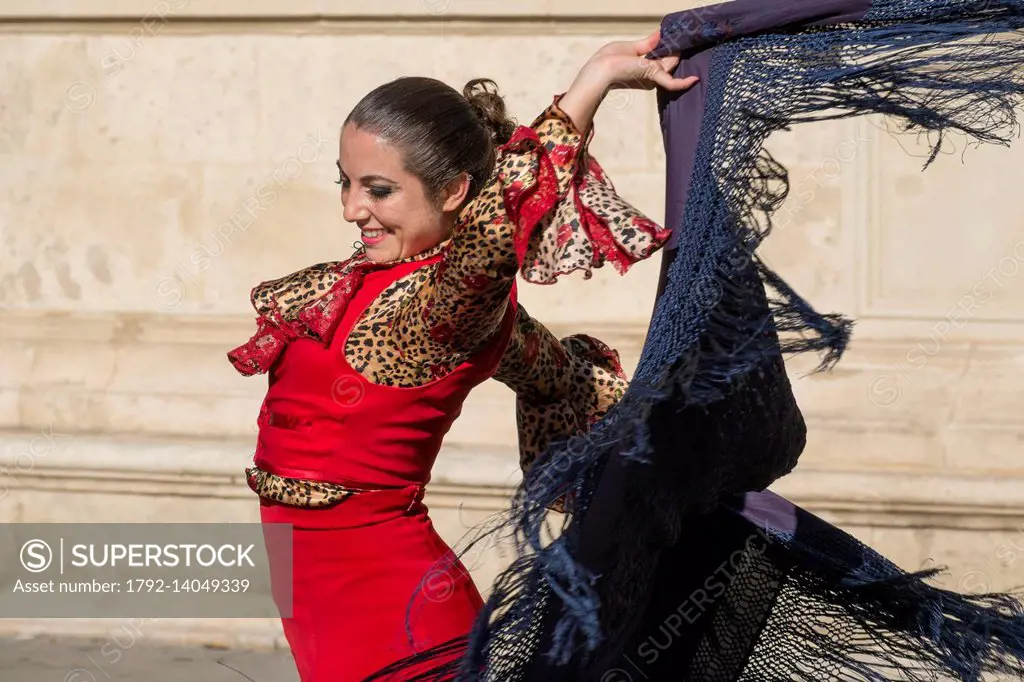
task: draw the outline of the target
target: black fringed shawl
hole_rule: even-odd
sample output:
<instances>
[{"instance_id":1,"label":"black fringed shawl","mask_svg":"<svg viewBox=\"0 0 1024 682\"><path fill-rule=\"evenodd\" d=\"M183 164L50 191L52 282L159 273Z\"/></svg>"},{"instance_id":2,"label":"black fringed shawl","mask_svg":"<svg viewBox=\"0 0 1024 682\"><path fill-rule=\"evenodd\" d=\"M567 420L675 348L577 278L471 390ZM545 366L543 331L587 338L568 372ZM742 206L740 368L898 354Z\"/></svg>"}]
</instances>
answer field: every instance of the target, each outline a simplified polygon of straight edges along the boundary
<instances>
[{"instance_id":1,"label":"black fringed shawl","mask_svg":"<svg viewBox=\"0 0 1024 682\"><path fill-rule=\"evenodd\" d=\"M1024 0L741 0L667 15L661 25L662 42L650 56L681 53L677 76L700 75L700 85L681 95L658 93L667 162L667 226L675 230L650 328L633 382L624 399L586 435L554 446L533 466L514 498L506 527L514 531L519 556L497 581L471 637L451 646L468 648L458 667L458 679L523 680L542 655L561 663L613 645L644 602L661 553L677 541L686 523L738 492L763 489L792 469L804 445L804 427L781 362L784 354L814 351L823 356L819 369L832 367L846 348L852 325L848 319L816 312L755 254L788 190L787 172L763 147L770 134L796 124L876 113L891 116L912 132L929 131L939 153L945 134L962 133L980 142L1008 143L1017 131L1015 112L1024 95ZM575 500L571 521L555 542L544 534L546 507L569 490ZM455 665L434 670L446 678L456 675Z\"/></svg>"}]
</instances>

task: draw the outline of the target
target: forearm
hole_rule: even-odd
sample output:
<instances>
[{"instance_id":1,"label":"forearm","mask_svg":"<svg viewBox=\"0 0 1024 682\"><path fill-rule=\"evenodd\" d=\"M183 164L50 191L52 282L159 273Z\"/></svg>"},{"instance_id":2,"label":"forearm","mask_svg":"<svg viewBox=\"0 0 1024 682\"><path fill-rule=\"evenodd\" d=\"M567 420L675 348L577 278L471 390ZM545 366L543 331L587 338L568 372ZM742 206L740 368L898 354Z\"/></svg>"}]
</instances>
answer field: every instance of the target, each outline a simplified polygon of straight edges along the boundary
<instances>
[{"instance_id":1,"label":"forearm","mask_svg":"<svg viewBox=\"0 0 1024 682\"><path fill-rule=\"evenodd\" d=\"M625 393L628 382L622 370L617 353L596 339L583 335L574 335L560 340L519 305L516 326L494 378L512 389L516 394L517 415L519 420L520 462L524 470L554 441L585 433L593 422L603 416Z\"/></svg>"},{"instance_id":2,"label":"forearm","mask_svg":"<svg viewBox=\"0 0 1024 682\"><path fill-rule=\"evenodd\" d=\"M591 127L596 112L610 88L611 84L604 70L593 62L588 62L579 72L570 87L558 103L559 108L569 116L579 131L585 135Z\"/></svg>"}]
</instances>

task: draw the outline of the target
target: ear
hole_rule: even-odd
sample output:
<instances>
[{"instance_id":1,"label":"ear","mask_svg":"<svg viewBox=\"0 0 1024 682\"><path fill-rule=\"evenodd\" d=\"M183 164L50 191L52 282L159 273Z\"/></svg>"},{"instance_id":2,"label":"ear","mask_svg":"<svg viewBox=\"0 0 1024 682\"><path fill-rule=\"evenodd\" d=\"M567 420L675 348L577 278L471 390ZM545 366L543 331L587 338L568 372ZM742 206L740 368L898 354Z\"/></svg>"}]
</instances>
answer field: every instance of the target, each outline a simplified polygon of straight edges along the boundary
<instances>
[{"instance_id":1,"label":"ear","mask_svg":"<svg viewBox=\"0 0 1024 682\"><path fill-rule=\"evenodd\" d=\"M462 205L469 192L471 185L470 174L464 173L452 181L443 189L441 194L442 204L441 208L443 212L449 212L458 210Z\"/></svg>"}]
</instances>

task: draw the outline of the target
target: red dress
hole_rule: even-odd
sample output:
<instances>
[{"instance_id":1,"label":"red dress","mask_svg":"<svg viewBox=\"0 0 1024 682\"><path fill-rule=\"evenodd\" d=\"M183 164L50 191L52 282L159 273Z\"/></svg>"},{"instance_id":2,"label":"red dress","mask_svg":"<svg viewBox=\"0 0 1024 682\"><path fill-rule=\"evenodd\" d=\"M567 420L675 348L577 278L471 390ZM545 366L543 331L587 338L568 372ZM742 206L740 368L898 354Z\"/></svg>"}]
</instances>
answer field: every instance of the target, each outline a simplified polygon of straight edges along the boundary
<instances>
[{"instance_id":1,"label":"red dress","mask_svg":"<svg viewBox=\"0 0 1024 682\"><path fill-rule=\"evenodd\" d=\"M367 275L345 311L329 347L304 338L290 344L271 373L271 383L261 417L259 441L254 462L260 469L282 477L329 481L366 492L328 510L304 509L264 499L261 506L263 522L294 524L292 617L283 619L284 629L303 680L360 680L396 659L466 633L483 602L468 573L435 531L421 499L442 441L471 389L493 375L510 337L515 308L510 306L503 329L481 353L438 380L412 389L370 384L349 365L339 347L368 304L399 277L433 262L429 260L375 271Z\"/></svg>"},{"instance_id":2,"label":"red dress","mask_svg":"<svg viewBox=\"0 0 1024 682\"><path fill-rule=\"evenodd\" d=\"M483 602L468 573L434 529L422 497L443 441L471 389L492 376L516 392L522 468L528 467L550 440L579 433L600 417L625 393L626 381L614 351L584 334L558 339L516 303L516 273L533 282L553 282L560 274L599 267L609 259L622 271L658 249L669 235L619 198L556 100L529 128L522 126L500 152L493 181L461 212L454 238L426 252L396 263L374 264L360 254L346 261L316 265L253 289L252 301L259 314L257 333L228 356L241 374L268 373L269 387L259 418L260 432L248 483L259 494L263 521L293 524L292 566L272 562L275 594L282 606L293 606L283 626L303 682L342 682L361 679L410 654L468 633Z\"/></svg>"}]
</instances>

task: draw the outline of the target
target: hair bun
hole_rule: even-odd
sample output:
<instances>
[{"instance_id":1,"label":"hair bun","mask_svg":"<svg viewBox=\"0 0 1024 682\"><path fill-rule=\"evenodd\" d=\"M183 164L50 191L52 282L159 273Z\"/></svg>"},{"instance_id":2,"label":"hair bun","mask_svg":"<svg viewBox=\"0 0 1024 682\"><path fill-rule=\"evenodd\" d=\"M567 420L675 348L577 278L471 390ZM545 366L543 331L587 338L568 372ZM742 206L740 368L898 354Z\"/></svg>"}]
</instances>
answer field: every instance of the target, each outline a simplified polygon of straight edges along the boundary
<instances>
[{"instance_id":1,"label":"hair bun","mask_svg":"<svg viewBox=\"0 0 1024 682\"><path fill-rule=\"evenodd\" d=\"M479 78L468 81L463 90L463 94L479 118L488 130L495 144L503 144L510 139L516 128L516 123L507 116L507 109L504 101L497 91L497 86L492 79Z\"/></svg>"}]
</instances>

